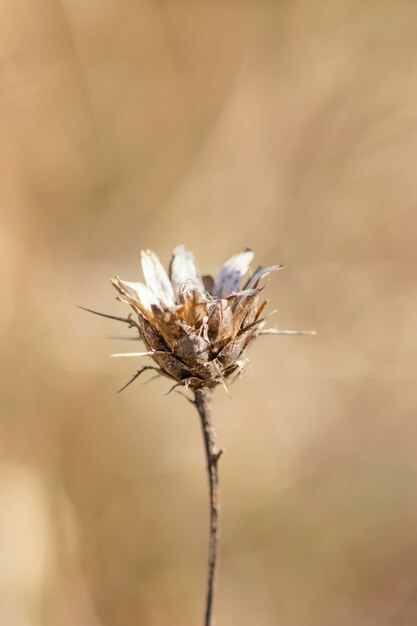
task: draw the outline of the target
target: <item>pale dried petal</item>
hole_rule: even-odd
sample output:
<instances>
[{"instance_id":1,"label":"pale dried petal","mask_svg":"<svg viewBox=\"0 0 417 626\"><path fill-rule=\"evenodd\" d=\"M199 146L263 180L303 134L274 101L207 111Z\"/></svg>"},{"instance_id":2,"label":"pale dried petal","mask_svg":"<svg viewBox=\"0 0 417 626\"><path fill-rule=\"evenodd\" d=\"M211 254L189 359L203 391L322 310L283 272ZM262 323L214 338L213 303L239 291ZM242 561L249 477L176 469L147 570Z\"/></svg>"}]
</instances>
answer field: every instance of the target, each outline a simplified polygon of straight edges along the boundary
<instances>
[{"instance_id":1,"label":"pale dried petal","mask_svg":"<svg viewBox=\"0 0 417 626\"><path fill-rule=\"evenodd\" d=\"M153 293L146 286L141 283L135 283L120 280L119 277L115 277L111 281L113 285L121 295L119 297L120 300L130 305L138 315L147 318L152 324L155 310L161 310L159 301Z\"/></svg>"},{"instance_id":2,"label":"pale dried petal","mask_svg":"<svg viewBox=\"0 0 417 626\"><path fill-rule=\"evenodd\" d=\"M159 308L161 308L159 299L147 286L142 283L138 282L134 282L124 281L119 279L119 284L123 287L127 288L129 291L134 293L137 297L141 305L151 313L152 311L152 305L156 306Z\"/></svg>"},{"instance_id":3,"label":"pale dried petal","mask_svg":"<svg viewBox=\"0 0 417 626\"><path fill-rule=\"evenodd\" d=\"M168 306L173 306L175 302L174 292L171 283L165 270L156 254L149 250L141 251L141 261L143 274L147 285L160 300L164 304Z\"/></svg>"},{"instance_id":4,"label":"pale dried petal","mask_svg":"<svg viewBox=\"0 0 417 626\"><path fill-rule=\"evenodd\" d=\"M251 250L247 250L232 257L225 263L215 281L212 293L215 298L223 298L235 291L239 289L242 280L249 268L250 264L253 260L254 254Z\"/></svg>"},{"instance_id":5,"label":"pale dried petal","mask_svg":"<svg viewBox=\"0 0 417 626\"><path fill-rule=\"evenodd\" d=\"M261 278L275 271L279 271L279 270L283 269L283 265L277 264L278 265L267 266L269 267L260 268L249 281L245 288L247 290L249 290L257 287Z\"/></svg>"},{"instance_id":6,"label":"pale dried petal","mask_svg":"<svg viewBox=\"0 0 417 626\"><path fill-rule=\"evenodd\" d=\"M196 265L194 255L182 245L178 245L174 250L170 266L170 275L174 293L177 295L183 283L188 281L203 292L204 292L204 287L202 279Z\"/></svg>"}]
</instances>

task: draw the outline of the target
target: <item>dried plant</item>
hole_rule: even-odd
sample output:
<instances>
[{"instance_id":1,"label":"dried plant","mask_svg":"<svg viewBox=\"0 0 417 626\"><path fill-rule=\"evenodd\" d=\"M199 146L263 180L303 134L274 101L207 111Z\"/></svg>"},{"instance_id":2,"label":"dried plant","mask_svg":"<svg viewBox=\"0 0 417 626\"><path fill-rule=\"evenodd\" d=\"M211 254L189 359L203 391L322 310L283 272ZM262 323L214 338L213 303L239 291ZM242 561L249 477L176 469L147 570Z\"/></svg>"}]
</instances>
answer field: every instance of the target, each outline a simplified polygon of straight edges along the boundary
<instances>
[{"instance_id":1,"label":"dried plant","mask_svg":"<svg viewBox=\"0 0 417 626\"><path fill-rule=\"evenodd\" d=\"M183 246L177 246L174 250L169 269L169 276L155 254L148 250L141 252L142 268L146 284L139 282L129 282L116 277L111 281L118 292L117 298L131 307L134 313L125 318L97 313L126 323L135 329L145 346L146 351L113 354L112 357L151 357L156 365L146 365L139 369L120 391L126 388L145 371L150 369L174 381L171 391L180 386L193 392L192 402L198 411L201 423L208 471L210 498L210 537L207 593L204 625L214 625L213 606L215 578L218 559L219 518L219 491L218 462L223 450L217 448L215 431L211 411L211 401L213 388L220 384L228 392L228 384L239 376L248 362L244 351L257 336L267 334L315 334L310 331L290 331L273 328L265 329L266 318L264 312L267 300L260 302L259 297L265 285L260 284L265 276L282 269L282 265L260 267L246 280L254 254L248 249L228 260L216 278L200 275L193 254Z\"/></svg>"}]
</instances>

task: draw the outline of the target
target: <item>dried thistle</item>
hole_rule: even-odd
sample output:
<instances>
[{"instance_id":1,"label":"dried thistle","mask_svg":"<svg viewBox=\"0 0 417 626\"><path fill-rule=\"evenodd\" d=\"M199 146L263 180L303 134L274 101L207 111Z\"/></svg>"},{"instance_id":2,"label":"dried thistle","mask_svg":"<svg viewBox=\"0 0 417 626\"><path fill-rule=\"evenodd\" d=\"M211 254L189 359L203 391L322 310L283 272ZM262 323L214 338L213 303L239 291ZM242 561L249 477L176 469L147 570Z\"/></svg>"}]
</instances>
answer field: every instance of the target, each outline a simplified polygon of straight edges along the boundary
<instances>
[{"instance_id":1,"label":"dried thistle","mask_svg":"<svg viewBox=\"0 0 417 626\"><path fill-rule=\"evenodd\" d=\"M260 283L267 275L282 269L282 265L260 267L246 280L254 254L249 249L232 257L225 263L217 277L201 276L192 253L181 245L174 249L168 275L156 255L149 250L141 252L142 269L146 283L124 281L117 276L111 280L118 293L117 298L131 307L134 313L125 318L98 313L135 327L146 348L143 352L113 354L112 357L135 357L150 356L156 364L143 366L120 391L126 388L143 372L152 369L175 382L172 388L180 387L192 390L195 398L191 401L197 408L201 422L206 454L210 494L210 539L208 581L204 626L212 626L214 585L218 556L218 541L219 487L217 466L222 450L217 449L215 431L211 415L212 389L220 383L227 390L227 384L239 376L248 362L244 351L257 336L265 334L315 334L310 331L290 331L273 328L265 329L266 318L263 313L268 300L259 301L264 285Z\"/></svg>"}]
</instances>

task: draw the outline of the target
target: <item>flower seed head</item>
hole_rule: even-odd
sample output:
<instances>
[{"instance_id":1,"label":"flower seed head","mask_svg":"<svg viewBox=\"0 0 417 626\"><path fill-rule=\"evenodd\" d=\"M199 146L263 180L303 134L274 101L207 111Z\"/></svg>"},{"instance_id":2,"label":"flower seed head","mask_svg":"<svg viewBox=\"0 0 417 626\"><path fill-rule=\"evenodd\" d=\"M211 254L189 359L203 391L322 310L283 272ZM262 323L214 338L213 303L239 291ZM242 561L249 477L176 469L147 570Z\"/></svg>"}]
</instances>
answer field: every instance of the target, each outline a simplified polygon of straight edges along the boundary
<instances>
[{"instance_id":1,"label":"flower seed head","mask_svg":"<svg viewBox=\"0 0 417 626\"><path fill-rule=\"evenodd\" d=\"M263 288L260 281L270 273L282 269L281 264L258 269L249 279L245 279L254 255L250 249L234 256L225 263L217 277L201 276L192 253L181 245L174 249L168 275L156 255L149 250L141 251L141 261L145 284L140 282L129 282L116 277L111 281L118 292L118 299L131 306L135 314L134 324L147 349L145 353L153 358L160 373L186 387L199 388L206 387L210 388L234 378L241 372L246 362L244 351L260 333L266 320L261 316L267 301L259 303L259 295Z\"/></svg>"}]
</instances>

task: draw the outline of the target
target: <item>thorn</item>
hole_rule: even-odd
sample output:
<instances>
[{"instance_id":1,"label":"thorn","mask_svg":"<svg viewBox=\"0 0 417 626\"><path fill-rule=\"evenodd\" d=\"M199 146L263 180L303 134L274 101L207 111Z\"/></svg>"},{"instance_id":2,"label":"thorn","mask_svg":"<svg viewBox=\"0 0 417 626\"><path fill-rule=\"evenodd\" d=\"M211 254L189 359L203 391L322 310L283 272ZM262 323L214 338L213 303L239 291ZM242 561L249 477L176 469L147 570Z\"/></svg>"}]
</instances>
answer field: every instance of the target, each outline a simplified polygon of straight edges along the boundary
<instances>
[{"instance_id":1,"label":"thorn","mask_svg":"<svg viewBox=\"0 0 417 626\"><path fill-rule=\"evenodd\" d=\"M228 397L231 399L231 396L229 392L228 388L224 379L223 377L221 380L221 383Z\"/></svg>"},{"instance_id":2,"label":"thorn","mask_svg":"<svg viewBox=\"0 0 417 626\"><path fill-rule=\"evenodd\" d=\"M173 385L165 395L166 396L167 396L178 387L183 385L181 383L177 383Z\"/></svg>"},{"instance_id":3,"label":"thorn","mask_svg":"<svg viewBox=\"0 0 417 626\"><path fill-rule=\"evenodd\" d=\"M318 333L314 330L310 331L292 330L283 330L274 328L265 329L260 331L257 335L307 335L314 336Z\"/></svg>"},{"instance_id":4,"label":"thorn","mask_svg":"<svg viewBox=\"0 0 417 626\"><path fill-rule=\"evenodd\" d=\"M123 353L114 353L109 356L112 358L135 357L148 356L152 356L154 353L154 351L145 351L147 352L143 352Z\"/></svg>"},{"instance_id":5,"label":"thorn","mask_svg":"<svg viewBox=\"0 0 417 626\"><path fill-rule=\"evenodd\" d=\"M192 404L194 405L196 404L195 401L186 396L185 393L182 392L178 390L174 390L176 391L174 392L183 397Z\"/></svg>"},{"instance_id":6,"label":"thorn","mask_svg":"<svg viewBox=\"0 0 417 626\"><path fill-rule=\"evenodd\" d=\"M124 318L112 315L99 312L80 305L75 305L76 307L93 314L111 319L113 319L117 321L121 321L127 323L131 323L131 320L129 319L130 315L128 318Z\"/></svg>"},{"instance_id":7,"label":"thorn","mask_svg":"<svg viewBox=\"0 0 417 626\"><path fill-rule=\"evenodd\" d=\"M230 299L238 296L240 297L244 297L256 295L259 293L259 289L255 288L256 289L247 289L233 292L226 296L226 299Z\"/></svg>"},{"instance_id":8,"label":"thorn","mask_svg":"<svg viewBox=\"0 0 417 626\"><path fill-rule=\"evenodd\" d=\"M162 376L161 372L160 374L159 372L158 374L154 376L148 380L143 383L143 387L145 385L151 384L150 383ZM158 368L153 368L157 371L159 371Z\"/></svg>"},{"instance_id":9,"label":"thorn","mask_svg":"<svg viewBox=\"0 0 417 626\"><path fill-rule=\"evenodd\" d=\"M228 390L228 388L226 384L225 378L220 367L216 361L216 359L214 359L214 365L216 370L218 374L218 379L220 383L221 383L225 391L229 398L231 398L231 396Z\"/></svg>"},{"instance_id":10,"label":"thorn","mask_svg":"<svg viewBox=\"0 0 417 626\"><path fill-rule=\"evenodd\" d=\"M139 341L142 339L138 336L139 337L126 337L120 336L122 337L116 336L107 336L106 339L110 340L114 340L133 341Z\"/></svg>"},{"instance_id":11,"label":"thorn","mask_svg":"<svg viewBox=\"0 0 417 626\"><path fill-rule=\"evenodd\" d=\"M257 310L255 318L255 320L253 321L257 322L260 318L262 313L269 301L268 299L265 299L263 303L261 304Z\"/></svg>"},{"instance_id":12,"label":"thorn","mask_svg":"<svg viewBox=\"0 0 417 626\"><path fill-rule=\"evenodd\" d=\"M125 389L145 371L151 369L158 369L151 366L143 366L142 368L138 370L135 374L122 388L117 391L117 393L120 393Z\"/></svg>"},{"instance_id":13,"label":"thorn","mask_svg":"<svg viewBox=\"0 0 417 626\"><path fill-rule=\"evenodd\" d=\"M221 448L221 449L214 451L211 455L210 454L212 463L217 464L220 458L225 451L225 449Z\"/></svg>"}]
</instances>

